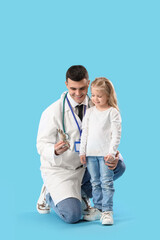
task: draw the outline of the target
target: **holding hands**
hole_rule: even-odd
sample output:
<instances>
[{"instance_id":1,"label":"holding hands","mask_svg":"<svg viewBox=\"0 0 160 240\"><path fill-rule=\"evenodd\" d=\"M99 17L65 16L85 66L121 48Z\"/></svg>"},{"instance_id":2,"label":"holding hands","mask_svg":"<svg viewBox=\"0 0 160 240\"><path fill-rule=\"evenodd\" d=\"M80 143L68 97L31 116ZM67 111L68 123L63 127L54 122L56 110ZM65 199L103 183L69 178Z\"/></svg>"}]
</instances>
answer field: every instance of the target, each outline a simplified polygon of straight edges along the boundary
<instances>
[{"instance_id":1,"label":"holding hands","mask_svg":"<svg viewBox=\"0 0 160 240\"><path fill-rule=\"evenodd\" d=\"M104 157L105 163L108 161L109 162L114 160L114 157L112 155L108 154L108 155Z\"/></svg>"},{"instance_id":2,"label":"holding hands","mask_svg":"<svg viewBox=\"0 0 160 240\"><path fill-rule=\"evenodd\" d=\"M106 164L110 170L114 170L117 166L119 158L119 152L118 150L115 156L115 158L111 155L110 154L104 157L105 162L105 166Z\"/></svg>"},{"instance_id":3,"label":"holding hands","mask_svg":"<svg viewBox=\"0 0 160 240\"><path fill-rule=\"evenodd\" d=\"M119 152L118 150L115 156L115 159L112 155L108 154L108 155L104 157L105 162L105 166L106 164L110 170L114 170L117 166L119 159ZM80 160L82 164L86 164L86 155L81 155L80 158Z\"/></svg>"}]
</instances>

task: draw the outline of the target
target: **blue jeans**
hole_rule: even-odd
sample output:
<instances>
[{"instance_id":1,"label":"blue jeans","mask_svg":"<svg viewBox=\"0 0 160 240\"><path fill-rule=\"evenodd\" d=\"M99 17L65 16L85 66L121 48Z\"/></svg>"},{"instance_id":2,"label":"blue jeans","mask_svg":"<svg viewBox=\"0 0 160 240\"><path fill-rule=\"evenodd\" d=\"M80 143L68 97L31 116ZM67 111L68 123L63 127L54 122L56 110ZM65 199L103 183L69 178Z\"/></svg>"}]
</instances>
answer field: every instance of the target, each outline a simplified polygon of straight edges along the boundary
<instances>
[{"instance_id":1,"label":"blue jeans","mask_svg":"<svg viewBox=\"0 0 160 240\"><path fill-rule=\"evenodd\" d=\"M82 214L81 203L79 199L75 198L68 198L61 201L56 205L54 203L49 193L46 196L46 200L47 202L50 206L61 219L67 223L74 223L78 222L81 218Z\"/></svg>"},{"instance_id":2,"label":"blue jeans","mask_svg":"<svg viewBox=\"0 0 160 240\"><path fill-rule=\"evenodd\" d=\"M47 194L46 199L47 203L51 206L58 216L64 221L68 223L73 223L78 222L81 218L82 211L81 210L81 201L76 198L69 198L65 199L57 204L56 206L50 196L50 194ZM89 198L93 197L92 196L92 187L90 181L90 173L89 175L87 168L86 170L83 178L82 185L82 189ZM126 168L124 162L121 160L123 159L121 155L119 157L120 159L116 168L113 170L114 174L113 180L115 180L119 178L124 173L125 169Z\"/></svg>"},{"instance_id":3,"label":"blue jeans","mask_svg":"<svg viewBox=\"0 0 160 240\"><path fill-rule=\"evenodd\" d=\"M113 209L113 196L114 192L113 181L114 174L113 170L110 170L107 165L105 165L104 157L100 157L88 156L87 159L87 167L89 172L91 176L92 191L94 207L99 209L103 211L112 211Z\"/></svg>"}]
</instances>

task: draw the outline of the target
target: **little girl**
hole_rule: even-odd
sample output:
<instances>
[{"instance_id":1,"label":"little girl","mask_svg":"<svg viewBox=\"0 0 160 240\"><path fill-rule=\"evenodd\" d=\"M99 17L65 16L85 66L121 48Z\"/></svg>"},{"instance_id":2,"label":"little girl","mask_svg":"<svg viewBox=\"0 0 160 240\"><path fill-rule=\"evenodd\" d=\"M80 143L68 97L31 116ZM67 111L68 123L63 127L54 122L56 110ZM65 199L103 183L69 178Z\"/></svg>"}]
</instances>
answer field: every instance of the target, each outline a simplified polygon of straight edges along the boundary
<instances>
[{"instance_id":1,"label":"little girl","mask_svg":"<svg viewBox=\"0 0 160 240\"><path fill-rule=\"evenodd\" d=\"M88 215L84 215L84 219L90 221L94 220L101 219L103 225L113 225L113 195L114 191L113 182L113 170L110 170L106 164L106 162L111 162L115 157L120 140L121 136L121 118L117 104L117 100L115 91L113 85L107 78L101 77L94 80L91 85L91 99L95 106L91 108L87 109L86 114L83 120L82 127L82 133L80 151L80 159L82 164L87 164L87 167L91 176L92 191L94 207L92 212Z\"/></svg>"}]
</instances>

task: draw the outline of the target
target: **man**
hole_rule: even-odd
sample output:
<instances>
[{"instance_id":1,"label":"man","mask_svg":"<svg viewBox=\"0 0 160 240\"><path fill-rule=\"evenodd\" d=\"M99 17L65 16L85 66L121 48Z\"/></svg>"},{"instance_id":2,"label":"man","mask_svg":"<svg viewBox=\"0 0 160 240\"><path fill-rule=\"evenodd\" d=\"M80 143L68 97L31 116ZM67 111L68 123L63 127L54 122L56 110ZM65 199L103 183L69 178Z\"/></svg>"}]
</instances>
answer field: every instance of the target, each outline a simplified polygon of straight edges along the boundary
<instances>
[{"instance_id":1,"label":"man","mask_svg":"<svg viewBox=\"0 0 160 240\"><path fill-rule=\"evenodd\" d=\"M65 83L69 93L63 93L60 99L47 108L43 113L40 121L37 139L37 149L41 159L41 171L44 184L37 205L37 209L39 213L49 213L51 206L57 214L66 222L70 223L74 223L80 220L81 218L83 208L87 207L86 212L92 216L94 214L87 204L87 198L92 197L90 179L89 173L81 164L78 152L80 141L82 123L82 119L85 113L86 109L92 106L92 104L87 94L90 81L87 70L82 65L76 65L69 68L66 74L66 81ZM108 167L114 170L115 179L122 175L125 170L125 166L120 155L121 161L117 157L114 162L108 163ZM59 136L58 129L63 130L69 142L69 146L65 141L60 140ZM82 208L81 199L84 205ZM82 199L81 196L81 190L82 192Z\"/></svg>"}]
</instances>

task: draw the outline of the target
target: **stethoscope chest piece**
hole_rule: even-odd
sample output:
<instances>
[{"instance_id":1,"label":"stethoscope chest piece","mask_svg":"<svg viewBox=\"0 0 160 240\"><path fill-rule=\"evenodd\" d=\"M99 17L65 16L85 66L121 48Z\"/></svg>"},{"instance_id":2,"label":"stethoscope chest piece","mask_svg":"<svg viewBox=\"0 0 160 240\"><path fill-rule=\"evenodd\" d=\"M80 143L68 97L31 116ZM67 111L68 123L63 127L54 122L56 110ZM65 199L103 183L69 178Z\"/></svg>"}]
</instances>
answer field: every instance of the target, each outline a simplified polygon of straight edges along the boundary
<instances>
[{"instance_id":1,"label":"stethoscope chest piece","mask_svg":"<svg viewBox=\"0 0 160 240\"><path fill-rule=\"evenodd\" d=\"M70 138L68 134L66 133L64 133L67 141L68 140L70 139Z\"/></svg>"}]
</instances>

